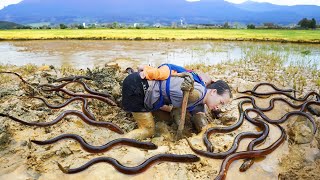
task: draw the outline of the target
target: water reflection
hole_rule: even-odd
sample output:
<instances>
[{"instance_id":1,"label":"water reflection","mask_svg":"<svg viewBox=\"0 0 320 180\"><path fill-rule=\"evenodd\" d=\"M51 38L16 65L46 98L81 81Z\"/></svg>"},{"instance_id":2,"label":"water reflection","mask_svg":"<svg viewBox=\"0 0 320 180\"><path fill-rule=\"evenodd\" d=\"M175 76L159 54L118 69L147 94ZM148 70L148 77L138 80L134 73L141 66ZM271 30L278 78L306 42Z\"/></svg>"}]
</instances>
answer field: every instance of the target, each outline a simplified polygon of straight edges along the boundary
<instances>
[{"instance_id":1,"label":"water reflection","mask_svg":"<svg viewBox=\"0 0 320 180\"><path fill-rule=\"evenodd\" d=\"M320 59L320 45L308 44L288 44L261 42L236 42L214 41L102 41L62 40L54 41L22 41L0 42L0 63L5 64L24 65L30 63L38 65L46 64L58 66L65 65L71 65L78 68L82 68L98 66L102 66L106 63L111 62L116 62L127 65L148 64L155 66L164 63L173 63L184 66L188 64L201 63L207 65L216 64L225 61L231 61L243 59L250 53L261 50L268 53L273 53L279 56L287 62L302 60L306 60L319 63Z\"/></svg>"}]
</instances>

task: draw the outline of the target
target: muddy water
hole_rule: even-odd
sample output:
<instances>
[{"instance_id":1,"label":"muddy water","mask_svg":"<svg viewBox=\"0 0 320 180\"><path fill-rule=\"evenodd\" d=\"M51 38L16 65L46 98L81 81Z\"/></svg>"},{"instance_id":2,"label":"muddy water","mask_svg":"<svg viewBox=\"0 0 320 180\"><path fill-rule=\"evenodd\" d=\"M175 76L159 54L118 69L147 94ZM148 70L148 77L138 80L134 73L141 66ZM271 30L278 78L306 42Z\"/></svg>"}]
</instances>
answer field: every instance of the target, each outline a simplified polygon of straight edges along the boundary
<instances>
[{"instance_id":1,"label":"muddy water","mask_svg":"<svg viewBox=\"0 0 320 180\"><path fill-rule=\"evenodd\" d=\"M164 63L172 63L180 65L185 65L197 63L202 63L207 65L216 64L225 61L230 61L242 59L252 52L259 50L280 55L286 61L297 61L301 59L307 60L313 62L319 61L320 57L320 45L302 44L287 44L259 42L234 42L212 41L112 41L70 40L48 41L20 41L0 42L0 61L2 64L23 65L30 63L38 65L46 64L55 66L68 65L79 68L91 68L95 66L103 66L105 63L112 62L134 66L138 64L149 64L155 66Z\"/></svg>"}]
</instances>

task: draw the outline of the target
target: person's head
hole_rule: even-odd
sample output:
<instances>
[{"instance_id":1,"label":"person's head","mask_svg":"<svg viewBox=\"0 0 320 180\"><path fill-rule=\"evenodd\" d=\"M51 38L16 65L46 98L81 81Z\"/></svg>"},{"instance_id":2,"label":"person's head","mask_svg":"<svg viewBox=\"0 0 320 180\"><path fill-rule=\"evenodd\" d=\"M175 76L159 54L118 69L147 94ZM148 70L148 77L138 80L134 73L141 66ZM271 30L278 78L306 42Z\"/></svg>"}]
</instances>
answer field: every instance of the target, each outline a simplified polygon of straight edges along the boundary
<instances>
[{"instance_id":1,"label":"person's head","mask_svg":"<svg viewBox=\"0 0 320 180\"><path fill-rule=\"evenodd\" d=\"M205 97L204 102L208 107L211 110L216 110L220 109L223 105L228 103L231 101L232 95L231 90L229 86L225 81L219 80L215 82L210 83L212 84L207 85L207 93Z\"/></svg>"}]
</instances>

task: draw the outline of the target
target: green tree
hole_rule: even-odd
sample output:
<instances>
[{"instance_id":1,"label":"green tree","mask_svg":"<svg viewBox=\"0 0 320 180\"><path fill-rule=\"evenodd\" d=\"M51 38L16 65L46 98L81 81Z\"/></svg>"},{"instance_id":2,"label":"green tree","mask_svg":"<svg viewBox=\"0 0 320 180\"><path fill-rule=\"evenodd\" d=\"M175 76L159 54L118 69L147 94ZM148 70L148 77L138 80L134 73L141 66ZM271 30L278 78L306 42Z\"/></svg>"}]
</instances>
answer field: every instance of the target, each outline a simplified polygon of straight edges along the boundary
<instances>
[{"instance_id":1,"label":"green tree","mask_svg":"<svg viewBox=\"0 0 320 180\"><path fill-rule=\"evenodd\" d=\"M84 29L84 26L81 24L76 27L79 29Z\"/></svg>"},{"instance_id":2,"label":"green tree","mask_svg":"<svg viewBox=\"0 0 320 180\"><path fill-rule=\"evenodd\" d=\"M231 28L230 27L228 23L229 22L225 22L223 26L223 28L227 29Z\"/></svg>"},{"instance_id":3,"label":"green tree","mask_svg":"<svg viewBox=\"0 0 320 180\"><path fill-rule=\"evenodd\" d=\"M60 24L59 27L60 25L60 29L66 29L68 27L64 24Z\"/></svg>"},{"instance_id":4,"label":"green tree","mask_svg":"<svg viewBox=\"0 0 320 180\"><path fill-rule=\"evenodd\" d=\"M253 24L249 24L248 26L247 24L247 29L255 29L255 25Z\"/></svg>"},{"instance_id":5,"label":"green tree","mask_svg":"<svg viewBox=\"0 0 320 180\"><path fill-rule=\"evenodd\" d=\"M113 22L111 28L114 29L118 28L119 25L118 22Z\"/></svg>"},{"instance_id":6,"label":"green tree","mask_svg":"<svg viewBox=\"0 0 320 180\"><path fill-rule=\"evenodd\" d=\"M316 21L313 17L311 20L306 19L308 18L303 18L303 19L299 21L298 25L300 25L300 27L305 28L310 28L315 29L316 27Z\"/></svg>"},{"instance_id":7,"label":"green tree","mask_svg":"<svg viewBox=\"0 0 320 180\"><path fill-rule=\"evenodd\" d=\"M90 24L87 26L91 29L95 29L96 27L96 25L94 24Z\"/></svg>"},{"instance_id":8,"label":"green tree","mask_svg":"<svg viewBox=\"0 0 320 180\"><path fill-rule=\"evenodd\" d=\"M316 29L316 21L313 17L310 23L310 28L315 29Z\"/></svg>"},{"instance_id":9,"label":"green tree","mask_svg":"<svg viewBox=\"0 0 320 180\"><path fill-rule=\"evenodd\" d=\"M43 25L38 27L40 29L51 29L51 27L47 25Z\"/></svg>"},{"instance_id":10,"label":"green tree","mask_svg":"<svg viewBox=\"0 0 320 180\"><path fill-rule=\"evenodd\" d=\"M32 29L32 27L30 26L22 26L20 27L16 28L18 29Z\"/></svg>"},{"instance_id":11,"label":"green tree","mask_svg":"<svg viewBox=\"0 0 320 180\"><path fill-rule=\"evenodd\" d=\"M300 27L305 28L309 28L310 24L309 20L307 18L303 18L303 19L299 21L298 25L300 25Z\"/></svg>"}]
</instances>

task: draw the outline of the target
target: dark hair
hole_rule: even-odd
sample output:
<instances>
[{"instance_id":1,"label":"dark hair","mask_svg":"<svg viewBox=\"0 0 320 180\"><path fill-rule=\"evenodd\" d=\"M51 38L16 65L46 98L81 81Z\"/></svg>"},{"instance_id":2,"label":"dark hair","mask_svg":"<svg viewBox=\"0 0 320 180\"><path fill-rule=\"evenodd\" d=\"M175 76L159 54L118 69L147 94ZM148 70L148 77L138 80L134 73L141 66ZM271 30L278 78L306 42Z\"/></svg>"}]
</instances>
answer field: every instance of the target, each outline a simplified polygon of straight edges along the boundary
<instances>
[{"instance_id":1,"label":"dark hair","mask_svg":"<svg viewBox=\"0 0 320 180\"><path fill-rule=\"evenodd\" d=\"M217 90L217 94L221 95L225 93L227 90L229 93L230 98L232 98L233 97L231 91L230 87L229 86L226 82L222 80L218 80L218 81L213 82L207 86L207 89L215 89Z\"/></svg>"}]
</instances>

